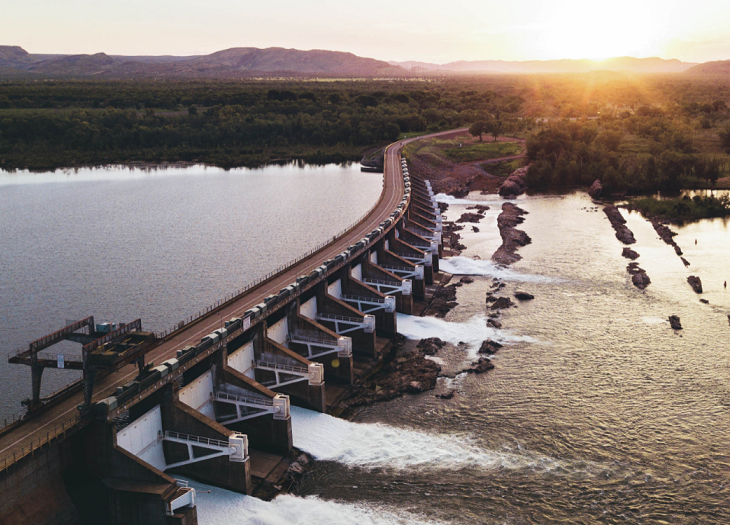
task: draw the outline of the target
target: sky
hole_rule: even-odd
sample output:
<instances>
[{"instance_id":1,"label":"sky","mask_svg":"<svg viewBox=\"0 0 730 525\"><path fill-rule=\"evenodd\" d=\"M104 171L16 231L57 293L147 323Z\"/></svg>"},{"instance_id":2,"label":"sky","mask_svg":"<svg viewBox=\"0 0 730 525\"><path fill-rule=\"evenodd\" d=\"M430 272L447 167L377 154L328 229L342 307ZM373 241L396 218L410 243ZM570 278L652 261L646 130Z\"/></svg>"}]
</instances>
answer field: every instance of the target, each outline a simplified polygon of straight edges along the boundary
<instances>
[{"instance_id":1,"label":"sky","mask_svg":"<svg viewBox=\"0 0 730 525\"><path fill-rule=\"evenodd\" d=\"M592 0L439 0L372 0L360 2L327 0L279 0L264 2L241 0L0 0L0 45L18 45L32 53L97 53L132 55L182 55L205 54L233 47L276 47L338 50L383 60L413 60L442 63L458 60L539 60L569 58L597 59L620 56L675 58L692 62L730 59L730 0L614 0L599 2Z\"/></svg>"}]
</instances>

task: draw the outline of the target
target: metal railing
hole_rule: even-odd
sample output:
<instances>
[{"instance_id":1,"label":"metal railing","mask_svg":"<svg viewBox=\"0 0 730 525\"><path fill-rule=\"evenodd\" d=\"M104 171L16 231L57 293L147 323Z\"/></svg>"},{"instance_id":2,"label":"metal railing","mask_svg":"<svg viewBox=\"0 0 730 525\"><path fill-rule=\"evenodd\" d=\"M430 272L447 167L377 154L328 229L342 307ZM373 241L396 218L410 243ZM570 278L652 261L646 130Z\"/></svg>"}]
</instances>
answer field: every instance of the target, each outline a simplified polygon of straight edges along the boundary
<instances>
[{"instance_id":1,"label":"metal railing","mask_svg":"<svg viewBox=\"0 0 730 525\"><path fill-rule=\"evenodd\" d=\"M280 371L289 372L293 372L301 374L308 374L308 368L289 365L285 365L277 363L272 362L260 361L256 361L256 368L265 368L274 369Z\"/></svg>"},{"instance_id":2,"label":"metal railing","mask_svg":"<svg viewBox=\"0 0 730 525\"><path fill-rule=\"evenodd\" d=\"M344 300L374 303L383 304L385 303L385 299L383 298L363 296L347 294L341 294L341 298Z\"/></svg>"},{"instance_id":3,"label":"metal railing","mask_svg":"<svg viewBox=\"0 0 730 525\"><path fill-rule=\"evenodd\" d=\"M317 320L327 320L340 321L357 324L362 324L364 321L364 319L355 317L323 313L319 313L315 316Z\"/></svg>"},{"instance_id":4,"label":"metal railing","mask_svg":"<svg viewBox=\"0 0 730 525\"><path fill-rule=\"evenodd\" d=\"M379 266L384 269L389 270L399 271L413 273L415 270L415 266L413 267L398 266L392 265L387 265L381 264L377 266Z\"/></svg>"},{"instance_id":5,"label":"metal railing","mask_svg":"<svg viewBox=\"0 0 730 525\"><path fill-rule=\"evenodd\" d=\"M226 441L198 436L191 435L174 431L165 431L164 435L164 439L176 440L193 443L228 449L230 444Z\"/></svg>"},{"instance_id":6,"label":"metal railing","mask_svg":"<svg viewBox=\"0 0 730 525\"><path fill-rule=\"evenodd\" d=\"M400 287L401 285L402 284L396 281L390 281L375 279L367 279L367 278L362 281L366 283L367 284L378 284L396 287Z\"/></svg>"},{"instance_id":7,"label":"metal railing","mask_svg":"<svg viewBox=\"0 0 730 525\"><path fill-rule=\"evenodd\" d=\"M245 396L238 396L220 392L215 393L215 398L221 400L236 401L251 404L263 406L273 406L273 400L261 398Z\"/></svg>"},{"instance_id":8,"label":"metal railing","mask_svg":"<svg viewBox=\"0 0 730 525\"><path fill-rule=\"evenodd\" d=\"M57 425L52 429L43 433L35 434L39 436L31 438L29 442L22 444L17 447L8 447L0 456L0 472L5 470L23 458L33 453L49 443L54 439L65 436L66 433L78 424L81 420L81 416L77 413L68 419Z\"/></svg>"},{"instance_id":9,"label":"metal railing","mask_svg":"<svg viewBox=\"0 0 730 525\"><path fill-rule=\"evenodd\" d=\"M320 337L296 334L290 334L288 337L291 342L298 343L308 343L320 345L335 346L339 345L337 339L328 339Z\"/></svg>"}]
</instances>

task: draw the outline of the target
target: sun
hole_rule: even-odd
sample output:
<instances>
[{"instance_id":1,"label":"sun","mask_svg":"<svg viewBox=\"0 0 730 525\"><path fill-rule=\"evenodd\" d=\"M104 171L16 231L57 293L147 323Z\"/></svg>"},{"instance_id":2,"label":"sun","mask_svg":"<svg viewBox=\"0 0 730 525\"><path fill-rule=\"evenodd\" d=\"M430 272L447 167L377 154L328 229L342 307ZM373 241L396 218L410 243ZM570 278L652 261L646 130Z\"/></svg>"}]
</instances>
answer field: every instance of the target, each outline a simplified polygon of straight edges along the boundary
<instances>
[{"instance_id":1,"label":"sun","mask_svg":"<svg viewBox=\"0 0 730 525\"><path fill-rule=\"evenodd\" d=\"M585 58L597 60L620 56L646 56L652 53L652 33L647 27L646 19L637 10L636 2L615 1L611 3L585 1L581 2L570 2L550 14L549 20L545 23L543 36L544 54L554 58Z\"/></svg>"}]
</instances>

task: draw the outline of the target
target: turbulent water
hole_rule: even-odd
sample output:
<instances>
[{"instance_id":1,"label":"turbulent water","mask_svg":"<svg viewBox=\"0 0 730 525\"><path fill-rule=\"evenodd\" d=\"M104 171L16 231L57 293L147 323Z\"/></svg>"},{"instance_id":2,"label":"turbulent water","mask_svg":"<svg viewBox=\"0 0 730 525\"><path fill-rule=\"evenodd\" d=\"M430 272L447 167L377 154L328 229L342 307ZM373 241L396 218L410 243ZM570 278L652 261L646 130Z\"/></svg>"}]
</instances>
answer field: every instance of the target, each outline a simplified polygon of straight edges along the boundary
<instances>
[{"instance_id":1,"label":"turbulent water","mask_svg":"<svg viewBox=\"0 0 730 525\"><path fill-rule=\"evenodd\" d=\"M163 330L330 238L358 218L375 203L382 189L382 174L362 173L357 165L299 166L291 164L254 169L224 170L199 166L150 170L119 168L12 174L0 171L0 330L3 350L7 352L62 327L67 319L80 319L93 314L98 321L128 321L141 317L143 329ZM0 399L0 419L20 409L20 400L31 392L29 369L0 359L0 381L6 387ZM52 392L76 378L76 372L48 370L44 374L44 392ZM48 353L80 353L80 346L69 343L52 348Z\"/></svg>"},{"instance_id":2,"label":"turbulent water","mask_svg":"<svg viewBox=\"0 0 730 525\"><path fill-rule=\"evenodd\" d=\"M688 269L639 214L625 215L638 241L633 247L653 283L642 293L630 283L621 249L604 214L582 193L561 196L523 197L517 203L529 212L522 227L534 242L518 251L524 259L509 269L496 267L488 260L501 241L495 223L502 202L493 197L441 198L450 203L449 218L457 219L470 203L491 204L475 233L468 223L462 234L468 249L460 256L440 263L446 271L473 275L476 281L458 289L458 306L444 319L398 316L399 330L411 339L437 336L457 346L440 351L436 358L452 366L472 363L482 339L491 338L505 345L494 358L496 368L483 375L462 374L438 381L437 390L365 408L351 422L296 408L292 410L294 443L318 459L297 495L279 497L269 503L200 484L197 502L201 524L406 524L417 523L518 524L730 524L730 349L728 344L730 297L722 282L730 279L730 231L723 220L704 221L679 228L677 239L691 265ZM185 313L253 275L253 250L235 243L261 208L239 204L253 201L233 174L222 174L219 189L189 177L176 186L188 200L164 199L132 235L117 227L134 214L137 198L149 203L146 190L94 181L77 197L68 185L49 186L36 198L27 184L11 199L6 188L0 188L0 196L25 222L11 221L1 206L0 225L5 240L10 221L34 250L65 230L64 215L77 216L90 207L94 213L63 241L80 243L74 256L63 255L60 240L39 259L31 250L26 275L13 266L13 281L7 276L8 255L1 254L4 302L12 290L14 322L40 333L48 315L77 316L112 305L103 315L147 316L147 303ZM507 284L502 296L523 289L536 297L503 313L500 331L486 326L485 296L495 276ZM709 305L701 304L685 280L690 273L701 276ZM301 198L302 215L288 222L326 221ZM64 292L69 313L43 306L51 295ZM90 278L102 300L72 293ZM137 236L158 248L138 251L125 249ZM339 176L331 175L307 194L327 192ZM685 330L673 332L666 319L671 313L680 316ZM185 241L186 233L172 218L194 228L197 241ZM164 304L170 281L186 286ZM174 246L204 244L193 256ZM66 272L47 270L56 254ZM256 261L271 255L257 250L270 231L256 241ZM450 388L458 391L451 400L434 397ZM158 220L167 221L165 230L145 231ZM72 284L44 290L63 276ZM150 189L159 201L170 189ZM348 185L362 174L342 174ZM3 334L13 325L4 313ZM206 211L200 197L217 204ZM363 212L376 197L364 198ZM304 239L300 249L319 240ZM104 206L94 204L93 196L103 199ZM114 243L115 234L123 235L123 243ZM375 179L373 196L381 188ZM107 196L113 189L121 198Z\"/></svg>"},{"instance_id":3,"label":"turbulent water","mask_svg":"<svg viewBox=\"0 0 730 525\"><path fill-rule=\"evenodd\" d=\"M293 414L295 443L322 459L306 481L302 493L325 501L381 509L385 516L395 508L424 520L447 523L657 523L724 524L730 522L730 428L730 349L728 345L730 297L722 282L730 277L727 261L730 235L723 221L705 221L678 229L677 241L692 265L688 270L641 216L629 215L629 226L636 234L640 263L653 280L646 292L637 291L628 280L619 242L604 215L583 195L520 198L519 205L530 212L522 226L534 243L519 250L524 259L508 270L493 267L488 258L500 243L495 220L501 202L495 201L475 232L463 230L467 251L442 267L475 275L475 282L458 289L458 306L443 320L399 317L399 329L412 339L435 335L458 346L465 364L473 360L476 345L488 336L506 344L494 358L496 368L484 375L463 375L454 380L442 380L436 393L457 387L457 395L451 400L438 399L431 393L405 397L363 410L352 422L332 422L326 416ZM505 295L520 289L535 294L536 300L519 304L501 317L504 330L486 328L484 297L494 275L507 283ZM701 276L710 305L701 304L685 281L690 272ZM450 219L457 218L472 201L451 199ZM666 322L670 314L680 315L685 330L675 333ZM312 422L318 420L324 432L315 434Z\"/></svg>"}]
</instances>

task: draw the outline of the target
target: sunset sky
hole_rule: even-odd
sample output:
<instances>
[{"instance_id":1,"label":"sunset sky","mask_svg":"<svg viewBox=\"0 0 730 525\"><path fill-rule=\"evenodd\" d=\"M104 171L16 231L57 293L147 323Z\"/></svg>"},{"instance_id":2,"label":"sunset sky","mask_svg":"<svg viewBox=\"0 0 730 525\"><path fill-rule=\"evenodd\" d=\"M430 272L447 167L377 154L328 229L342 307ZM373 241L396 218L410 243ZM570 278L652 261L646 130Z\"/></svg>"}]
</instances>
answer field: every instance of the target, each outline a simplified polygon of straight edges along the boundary
<instances>
[{"instance_id":1,"label":"sunset sky","mask_svg":"<svg viewBox=\"0 0 730 525\"><path fill-rule=\"evenodd\" d=\"M498 2L487 0L454 0L447 2L376 0L353 2L329 0L280 0L272 3L235 0L22 0L0 0L0 44L19 45L33 53L86 53L174 55L204 54L232 47L283 47L339 50L385 60L417 60L442 63L457 60L520 60L570 58L603 58L618 56L677 58L684 61L704 61L730 59L730 3L726 0L617 0L601 2L590 0L515 0Z\"/></svg>"}]
</instances>

